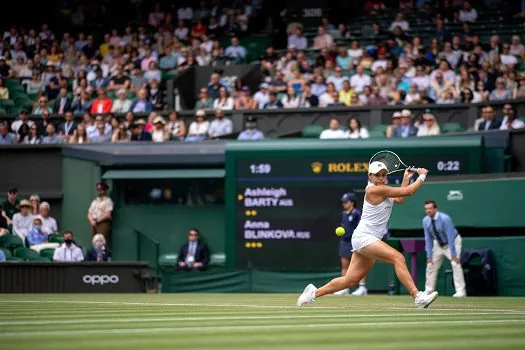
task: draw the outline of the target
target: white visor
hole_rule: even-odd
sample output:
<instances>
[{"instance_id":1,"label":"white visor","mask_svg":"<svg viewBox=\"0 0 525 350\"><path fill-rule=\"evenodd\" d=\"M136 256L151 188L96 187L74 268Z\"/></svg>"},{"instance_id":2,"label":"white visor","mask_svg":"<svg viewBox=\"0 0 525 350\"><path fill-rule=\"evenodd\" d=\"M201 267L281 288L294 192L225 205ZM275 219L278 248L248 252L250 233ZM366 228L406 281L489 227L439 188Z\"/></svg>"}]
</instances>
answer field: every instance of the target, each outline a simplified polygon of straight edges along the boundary
<instances>
[{"instance_id":1,"label":"white visor","mask_svg":"<svg viewBox=\"0 0 525 350\"><path fill-rule=\"evenodd\" d=\"M388 170L385 164L381 162L377 161L375 161L369 164L368 174L376 174L382 170L384 169L385 170L388 172Z\"/></svg>"}]
</instances>

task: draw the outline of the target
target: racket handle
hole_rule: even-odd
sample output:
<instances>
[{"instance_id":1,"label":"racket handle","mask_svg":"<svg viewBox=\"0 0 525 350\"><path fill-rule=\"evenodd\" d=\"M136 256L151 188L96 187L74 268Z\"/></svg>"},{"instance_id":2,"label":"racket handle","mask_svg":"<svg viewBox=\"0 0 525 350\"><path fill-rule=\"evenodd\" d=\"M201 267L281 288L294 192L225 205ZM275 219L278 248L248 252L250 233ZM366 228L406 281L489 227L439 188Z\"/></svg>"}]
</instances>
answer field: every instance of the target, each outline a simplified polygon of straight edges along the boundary
<instances>
[{"instance_id":1,"label":"racket handle","mask_svg":"<svg viewBox=\"0 0 525 350\"><path fill-rule=\"evenodd\" d=\"M413 173L417 173L418 168L416 167L409 167L408 170Z\"/></svg>"}]
</instances>

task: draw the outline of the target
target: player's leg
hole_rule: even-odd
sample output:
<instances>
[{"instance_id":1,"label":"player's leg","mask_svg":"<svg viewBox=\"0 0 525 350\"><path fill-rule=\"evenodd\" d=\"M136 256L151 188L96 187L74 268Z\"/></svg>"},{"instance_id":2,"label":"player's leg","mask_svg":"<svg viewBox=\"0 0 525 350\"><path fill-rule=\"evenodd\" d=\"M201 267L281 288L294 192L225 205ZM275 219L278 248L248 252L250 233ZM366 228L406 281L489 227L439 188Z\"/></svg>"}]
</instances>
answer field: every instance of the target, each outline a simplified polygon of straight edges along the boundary
<instances>
[{"instance_id":1,"label":"player's leg","mask_svg":"<svg viewBox=\"0 0 525 350\"><path fill-rule=\"evenodd\" d=\"M349 256L342 256L340 257L341 261L341 276L344 276L346 273L350 264L351 259L351 255ZM346 295L350 292L349 291L348 289L343 289L334 293L336 295Z\"/></svg>"},{"instance_id":2,"label":"player's leg","mask_svg":"<svg viewBox=\"0 0 525 350\"><path fill-rule=\"evenodd\" d=\"M357 285L360 280L364 278L372 267L374 263L374 259L365 256L358 253L354 253L350 262L350 264L345 276L339 277L332 280L321 288L317 289L315 293L315 297L319 297L324 295L331 294L337 291Z\"/></svg>"}]
</instances>

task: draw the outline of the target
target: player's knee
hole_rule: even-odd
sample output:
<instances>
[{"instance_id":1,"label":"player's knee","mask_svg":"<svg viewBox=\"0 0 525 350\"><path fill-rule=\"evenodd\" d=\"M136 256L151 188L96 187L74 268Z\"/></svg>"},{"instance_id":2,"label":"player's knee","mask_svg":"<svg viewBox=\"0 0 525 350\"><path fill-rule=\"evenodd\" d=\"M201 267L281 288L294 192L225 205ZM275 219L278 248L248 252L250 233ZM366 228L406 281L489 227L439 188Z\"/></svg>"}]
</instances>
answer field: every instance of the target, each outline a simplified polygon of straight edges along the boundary
<instances>
[{"instance_id":1,"label":"player's knee","mask_svg":"<svg viewBox=\"0 0 525 350\"><path fill-rule=\"evenodd\" d=\"M397 252L396 252L393 257L393 261L394 265L404 265L405 263L405 259L403 255L401 253Z\"/></svg>"}]
</instances>

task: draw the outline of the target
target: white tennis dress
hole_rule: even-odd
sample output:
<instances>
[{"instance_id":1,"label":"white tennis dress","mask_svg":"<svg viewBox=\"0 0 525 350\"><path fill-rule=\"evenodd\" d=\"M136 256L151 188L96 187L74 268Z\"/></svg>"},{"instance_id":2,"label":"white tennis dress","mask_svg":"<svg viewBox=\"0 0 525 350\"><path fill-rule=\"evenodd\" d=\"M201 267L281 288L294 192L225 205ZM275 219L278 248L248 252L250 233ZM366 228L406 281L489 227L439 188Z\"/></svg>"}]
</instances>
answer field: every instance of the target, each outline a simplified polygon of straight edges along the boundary
<instances>
[{"instance_id":1,"label":"white tennis dress","mask_svg":"<svg viewBox=\"0 0 525 350\"><path fill-rule=\"evenodd\" d=\"M382 239L387 232L387 227L391 214L394 202L394 198L386 198L382 203L375 205L368 203L365 198L363 206L361 219L357 227L354 231L352 237L352 243L353 251L359 252L363 248L374 242ZM365 193L371 187L376 185L369 183L365 189Z\"/></svg>"}]
</instances>

